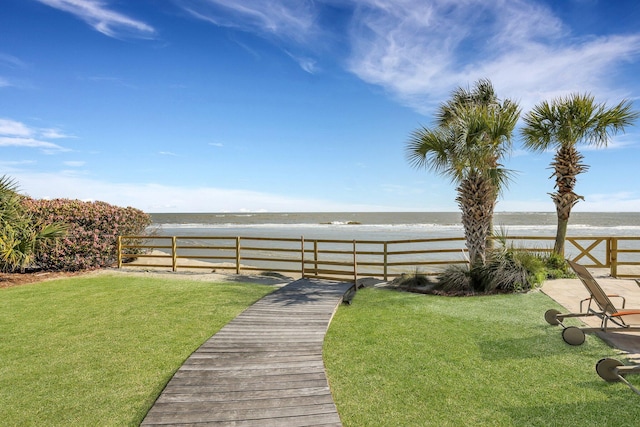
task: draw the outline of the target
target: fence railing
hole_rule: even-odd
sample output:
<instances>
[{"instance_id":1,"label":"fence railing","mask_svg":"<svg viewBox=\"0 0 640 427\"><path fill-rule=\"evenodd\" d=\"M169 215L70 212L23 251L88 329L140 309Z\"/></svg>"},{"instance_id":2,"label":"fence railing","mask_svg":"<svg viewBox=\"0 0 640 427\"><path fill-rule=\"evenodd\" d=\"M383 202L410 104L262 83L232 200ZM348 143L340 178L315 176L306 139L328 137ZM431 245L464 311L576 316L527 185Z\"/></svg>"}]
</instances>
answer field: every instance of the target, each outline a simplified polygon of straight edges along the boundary
<instances>
[{"instance_id":1,"label":"fence railing","mask_svg":"<svg viewBox=\"0 0 640 427\"><path fill-rule=\"evenodd\" d=\"M306 277L355 281L359 277L372 276L388 280L406 273L437 274L448 265L468 263L463 237L388 241L255 237L187 236L119 236L118 241L118 267L157 267L170 268L176 272L179 268L221 270L230 270L238 274L242 271L293 273ZM612 277L640 277L640 237L567 237L565 245L565 256L588 267L608 268ZM540 253L551 252L555 237L526 236L510 236L502 243L513 249Z\"/></svg>"}]
</instances>

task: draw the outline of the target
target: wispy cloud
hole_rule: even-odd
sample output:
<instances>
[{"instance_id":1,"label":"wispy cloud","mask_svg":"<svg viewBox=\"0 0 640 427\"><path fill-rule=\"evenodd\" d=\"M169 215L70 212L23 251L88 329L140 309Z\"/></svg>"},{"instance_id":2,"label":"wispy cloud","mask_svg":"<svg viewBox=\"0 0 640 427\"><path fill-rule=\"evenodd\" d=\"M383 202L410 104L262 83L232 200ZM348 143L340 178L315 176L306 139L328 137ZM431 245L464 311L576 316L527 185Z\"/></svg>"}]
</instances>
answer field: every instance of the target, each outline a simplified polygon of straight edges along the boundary
<instances>
[{"instance_id":1,"label":"wispy cloud","mask_svg":"<svg viewBox=\"0 0 640 427\"><path fill-rule=\"evenodd\" d=\"M148 212L254 212L297 211L301 210L314 211L375 211L384 210L382 206L375 206L337 203L327 200L311 198L298 198L292 196L239 189L226 189L211 187L201 187L197 188L166 185L154 183L114 183L92 179L77 173L34 173L26 172L14 172L12 175L20 184L25 193L35 198L65 198L85 200L99 200L120 206L133 206Z\"/></svg>"},{"instance_id":2,"label":"wispy cloud","mask_svg":"<svg viewBox=\"0 0 640 427\"><path fill-rule=\"evenodd\" d=\"M64 161L63 164L70 167L81 167L85 165L87 163L84 161Z\"/></svg>"},{"instance_id":3,"label":"wispy cloud","mask_svg":"<svg viewBox=\"0 0 640 427\"><path fill-rule=\"evenodd\" d=\"M632 132L613 135L612 134L609 141L606 146L594 145L580 145L579 150L583 152L590 151L599 151L617 149L624 149L629 147L638 145L640 134L636 129L632 134Z\"/></svg>"},{"instance_id":4,"label":"wispy cloud","mask_svg":"<svg viewBox=\"0 0 640 427\"><path fill-rule=\"evenodd\" d=\"M20 59L12 55L0 52L0 65L1 65L8 68L25 68L26 64Z\"/></svg>"},{"instance_id":5,"label":"wispy cloud","mask_svg":"<svg viewBox=\"0 0 640 427\"><path fill-rule=\"evenodd\" d=\"M176 3L193 16L217 26L233 28L246 32L254 33L260 36L283 44L282 49L290 57L307 73L314 74L318 71L317 60L308 54L292 53L291 47L295 46L297 51L301 46L309 50L314 50L320 34L325 33L318 23L319 11L315 2L304 0L284 0L276 1L248 0L241 2L233 0L189 0ZM237 44L250 53L254 57L259 58L260 54L242 42L235 40Z\"/></svg>"},{"instance_id":6,"label":"wispy cloud","mask_svg":"<svg viewBox=\"0 0 640 427\"><path fill-rule=\"evenodd\" d=\"M339 6L352 8L352 14L344 35L336 36L329 31L343 31L340 25L330 28L322 27L323 7L336 7L336 0L277 0L266 2L258 0L192 0L176 2L195 16L219 26L233 27L272 39L308 73L318 71L314 57L319 39L348 40L348 58L335 58L363 81L383 87L399 101L425 113L449 95L452 89L461 85L469 85L481 78L491 78L499 93L520 101L523 109L528 109L541 99L546 99L570 92L588 90L601 99L621 98L628 95L615 80L615 70L621 64L640 55L640 33L578 38L547 5L529 0L467 0L463 1L445 0L353 0Z\"/></svg>"},{"instance_id":7,"label":"wispy cloud","mask_svg":"<svg viewBox=\"0 0 640 427\"><path fill-rule=\"evenodd\" d=\"M6 53L0 52L0 67L11 70L19 69L23 69L27 67L26 63L17 57ZM7 87L17 87L18 85L15 81L11 80L4 76L0 76L0 88Z\"/></svg>"},{"instance_id":8,"label":"wispy cloud","mask_svg":"<svg viewBox=\"0 0 640 427\"><path fill-rule=\"evenodd\" d=\"M314 74L318 71L317 68L317 61L312 58L304 56L296 55L288 51L284 51L296 62L297 62L300 67L306 72L310 74Z\"/></svg>"},{"instance_id":9,"label":"wispy cloud","mask_svg":"<svg viewBox=\"0 0 640 427\"><path fill-rule=\"evenodd\" d=\"M0 167L3 171L8 172L12 172L16 170L22 170L24 166L29 166L37 164L37 162L33 160L26 160L8 161L4 161L0 160Z\"/></svg>"},{"instance_id":10,"label":"wispy cloud","mask_svg":"<svg viewBox=\"0 0 640 427\"><path fill-rule=\"evenodd\" d=\"M0 147L13 147L36 148L40 149L49 154L56 152L71 151L66 148L45 139L69 138L69 136L65 135L58 129L48 128L50 129L41 129L33 128L21 122L10 119L0 118Z\"/></svg>"},{"instance_id":11,"label":"wispy cloud","mask_svg":"<svg viewBox=\"0 0 640 427\"><path fill-rule=\"evenodd\" d=\"M75 136L66 134L62 130L55 128L48 128L46 129L40 129L40 134L43 138L48 139L64 139L75 138Z\"/></svg>"},{"instance_id":12,"label":"wispy cloud","mask_svg":"<svg viewBox=\"0 0 640 427\"><path fill-rule=\"evenodd\" d=\"M59 145L53 143L32 138L20 137L6 137L0 136L0 147L8 147L12 146L14 147L37 148L43 149L47 152L64 151L69 151L69 150Z\"/></svg>"},{"instance_id":13,"label":"wispy cloud","mask_svg":"<svg viewBox=\"0 0 640 427\"><path fill-rule=\"evenodd\" d=\"M176 2L177 4L199 19L205 20L219 26L238 28L245 31L258 32L262 34L301 42L315 31L315 25L316 13L313 2L305 0L282 0L278 1L246 0L241 1L231 0L192 0Z\"/></svg>"},{"instance_id":14,"label":"wispy cloud","mask_svg":"<svg viewBox=\"0 0 640 427\"><path fill-rule=\"evenodd\" d=\"M595 94L609 94L612 86L611 70L621 62L640 54L640 34L634 34L582 39L572 38L562 22L546 7L524 0L504 0L489 2L478 0L459 2L440 0L425 2L418 0L392 0L382 4L374 0L359 0L351 31L353 54L349 62L349 70L365 81L382 86L405 103L420 109L440 101L456 86L469 84L482 77L490 77L500 92L522 101L523 107L529 107L539 99L588 88Z\"/></svg>"},{"instance_id":15,"label":"wispy cloud","mask_svg":"<svg viewBox=\"0 0 640 427\"><path fill-rule=\"evenodd\" d=\"M584 201L576 205L576 211L587 211L596 212L600 211L609 212L636 212L640 210L640 195L636 192L622 191L617 193L596 194L598 193L584 195L585 199Z\"/></svg>"},{"instance_id":16,"label":"wispy cloud","mask_svg":"<svg viewBox=\"0 0 640 427\"><path fill-rule=\"evenodd\" d=\"M23 123L14 120L8 119L4 119L0 118L0 135L9 136L28 137L32 135L33 131L27 126Z\"/></svg>"},{"instance_id":17,"label":"wispy cloud","mask_svg":"<svg viewBox=\"0 0 640 427\"><path fill-rule=\"evenodd\" d=\"M42 3L62 11L70 13L82 20L99 32L107 36L116 38L125 37L131 37L150 38L154 37L156 32L153 27L145 23L113 10L109 6L108 1L104 0L36 0Z\"/></svg>"}]
</instances>

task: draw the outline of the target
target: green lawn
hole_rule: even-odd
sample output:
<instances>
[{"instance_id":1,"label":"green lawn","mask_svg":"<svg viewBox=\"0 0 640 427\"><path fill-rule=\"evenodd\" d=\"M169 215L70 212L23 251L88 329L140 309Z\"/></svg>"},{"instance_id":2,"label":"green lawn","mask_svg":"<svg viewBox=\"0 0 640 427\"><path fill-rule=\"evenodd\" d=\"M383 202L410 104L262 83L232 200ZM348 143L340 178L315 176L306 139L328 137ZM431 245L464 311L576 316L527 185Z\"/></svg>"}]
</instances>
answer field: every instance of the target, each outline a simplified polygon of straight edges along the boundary
<instances>
[{"instance_id":1,"label":"green lawn","mask_svg":"<svg viewBox=\"0 0 640 427\"><path fill-rule=\"evenodd\" d=\"M582 347L570 347L561 340L559 327L550 326L542 319L545 309L557 306L542 293L480 297L448 298L371 289L360 290L351 306L340 306L329 329L325 345L325 361L335 401L345 426L546 426L636 425L640 415L640 398L623 385L605 383L596 375L594 365L599 359L616 353L592 335ZM273 290L270 286L210 283L176 279L153 279L119 275L67 279L0 290L0 425L137 425L173 373L199 345L250 304ZM638 386L640 378L629 377Z\"/></svg>"},{"instance_id":2,"label":"green lawn","mask_svg":"<svg viewBox=\"0 0 640 427\"><path fill-rule=\"evenodd\" d=\"M587 336L587 342L579 347L568 346L562 339L560 327L552 327L543 320L544 310L558 306L542 293L457 298L429 296L365 288L357 294L352 305L341 307L335 315L325 341L325 361L334 399L345 427L354 426L619 426L637 425L640 418L640 398L622 383L605 383L594 371L598 359L617 354L597 337ZM628 379L640 386L640 375Z\"/></svg>"},{"instance_id":3,"label":"green lawn","mask_svg":"<svg viewBox=\"0 0 640 427\"><path fill-rule=\"evenodd\" d=\"M174 372L197 347L248 306L271 291L273 287L244 284L224 284L171 279L153 279L119 275L66 279L0 290L0 421L1 425L115 426L138 425Z\"/></svg>"}]
</instances>

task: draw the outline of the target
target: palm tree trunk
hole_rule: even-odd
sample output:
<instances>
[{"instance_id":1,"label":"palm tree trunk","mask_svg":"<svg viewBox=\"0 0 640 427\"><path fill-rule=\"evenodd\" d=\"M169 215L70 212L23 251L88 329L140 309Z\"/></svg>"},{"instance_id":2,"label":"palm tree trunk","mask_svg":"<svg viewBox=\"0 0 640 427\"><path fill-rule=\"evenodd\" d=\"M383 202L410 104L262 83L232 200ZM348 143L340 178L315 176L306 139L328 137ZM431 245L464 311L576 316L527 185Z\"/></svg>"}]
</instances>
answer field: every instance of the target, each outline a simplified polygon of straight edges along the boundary
<instances>
[{"instance_id":1,"label":"palm tree trunk","mask_svg":"<svg viewBox=\"0 0 640 427\"><path fill-rule=\"evenodd\" d=\"M558 254L564 257L564 246L565 242L568 223L568 219L562 219L558 219L557 227L555 243L554 248L554 253Z\"/></svg>"},{"instance_id":2,"label":"palm tree trunk","mask_svg":"<svg viewBox=\"0 0 640 427\"><path fill-rule=\"evenodd\" d=\"M572 208L579 200L584 198L573 191L576 183L576 176L585 171L588 167L582 163L583 157L577 150L574 145L568 145L560 148L556 154L554 160L551 165L554 167L554 173L557 191L551 195L555 205L558 219L556 236L554 248L554 253L564 256L564 245L566 237L568 223Z\"/></svg>"},{"instance_id":3,"label":"palm tree trunk","mask_svg":"<svg viewBox=\"0 0 640 427\"><path fill-rule=\"evenodd\" d=\"M493 214L496 197L495 198L496 191L490 180L478 174L475 174L462 181L458 189L457 201L462 213L461 217L465 235L467 249L469 250L469 257L472 265L480 264L484 265L486 261L486 257L488 246L488 242L492 232Z\"/></svg>"}]
</instances>

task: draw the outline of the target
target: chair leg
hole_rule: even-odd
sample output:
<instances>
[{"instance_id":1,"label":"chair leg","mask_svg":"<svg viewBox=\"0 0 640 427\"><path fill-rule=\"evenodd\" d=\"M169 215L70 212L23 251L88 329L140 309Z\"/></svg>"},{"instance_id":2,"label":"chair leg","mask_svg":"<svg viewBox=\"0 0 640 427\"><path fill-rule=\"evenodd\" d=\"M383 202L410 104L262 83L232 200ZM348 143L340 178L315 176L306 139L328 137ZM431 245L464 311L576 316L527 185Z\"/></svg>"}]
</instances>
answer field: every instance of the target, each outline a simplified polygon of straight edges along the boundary
<instances>
[{"instance_id":1,"label":"chair leg","mask_svg":"<svg viewBox=\"0 0 640 427\"><path fill-rule=\"evenodd\" d=\"M561 322L558 320L557 315L562 313L561 312L555 309L550 309L545 312L544 317L547 322L551 325L559 325Z\"/></svg>"},{"instance_id":2,"label":"chair leg","mask_svg":"<svg viewBox=\"0 0 640 427\"><path fill-rule=\"evenodd\" d=\"M620 361L610 358L605 358L597 362L596 367L596 371L601 378L608 382L623 382L633 391L640 396L640 392L637 388L624 378L624 375L629 374L635 374L640 373L640 365L630 366L626 366Z\"/></svg>"},{"instance_id":3,"label":"chair leg","mask_svg":"<svg viewBox=\"0 0 640 427\"><path fill-rule=\"evenodd\" d=\"M562 337L565 342L571 345L575 346L579 346L585 342L585 335L584 331L577 327L573 326L569 326L562 331Z\"/></svg>"},{"instance_id":4,"label":"chair leg","mask_svg":"<svg viewBox=\"0 0 640 427\"><path fill-rule=\"evenodd\" d=\"M618 366L623 366L623 363L617 360L610 358L605 358L598 361L596 365L596 371L600 377L604 380L608 382L620 382L620 376L617 371Z\"/></svg>"}]
</instances>

